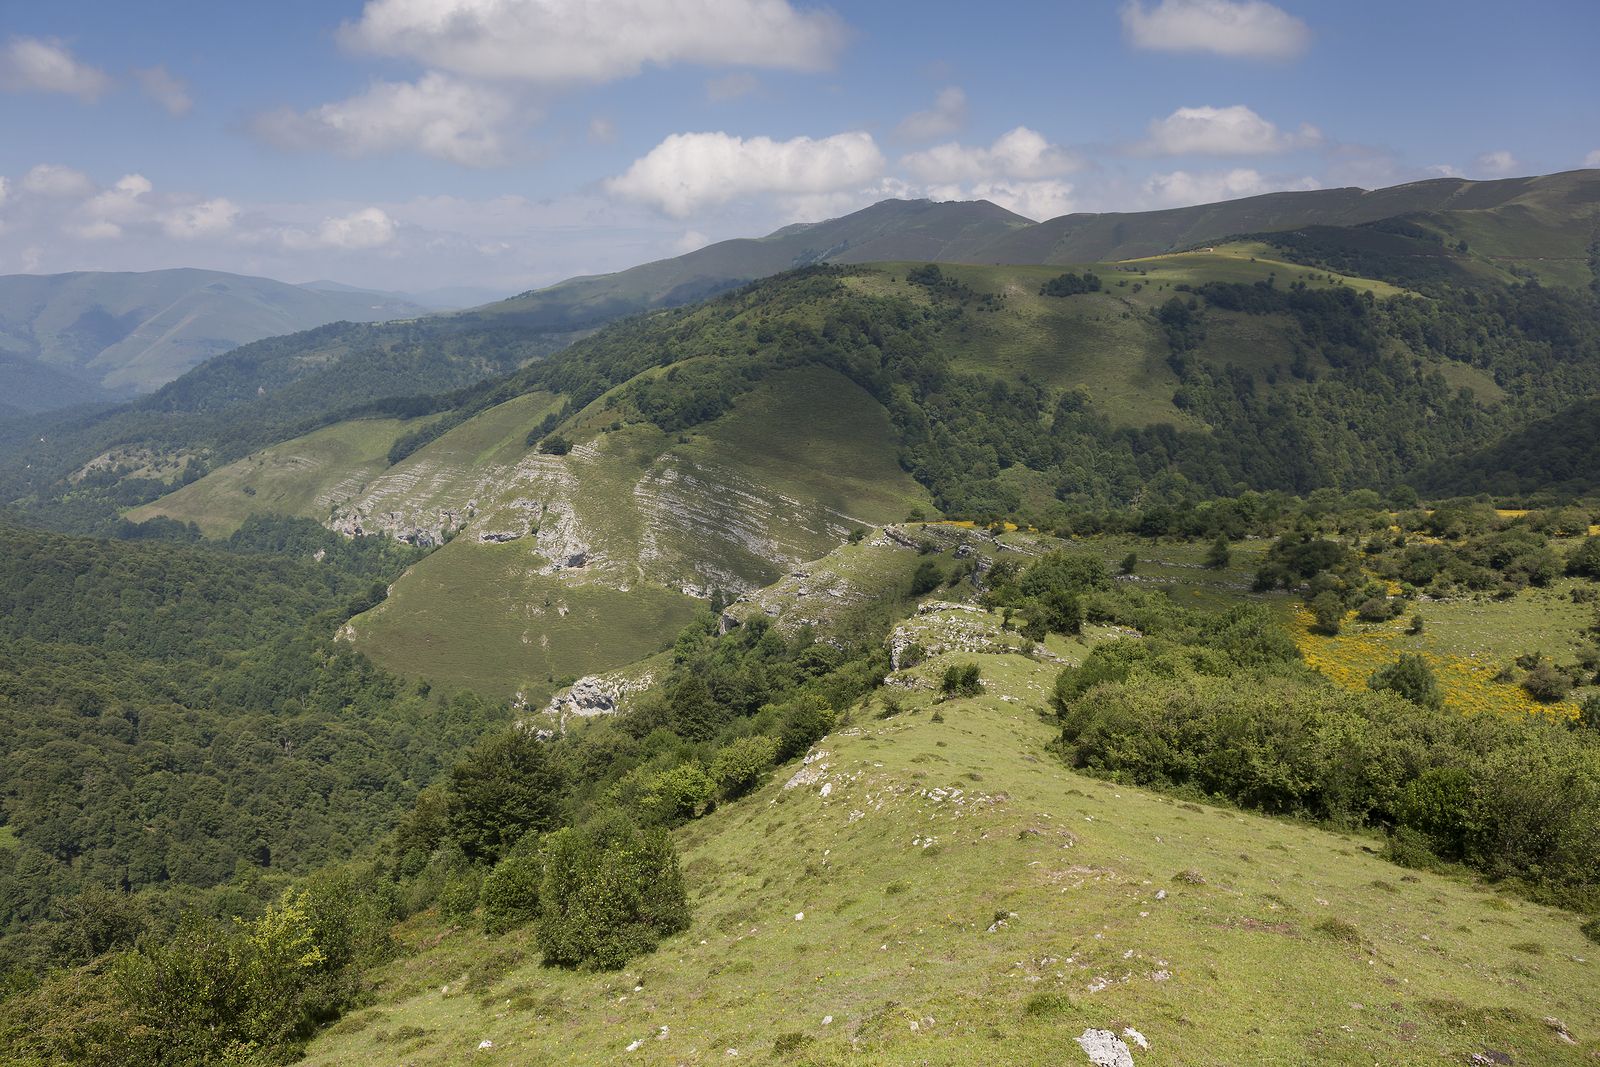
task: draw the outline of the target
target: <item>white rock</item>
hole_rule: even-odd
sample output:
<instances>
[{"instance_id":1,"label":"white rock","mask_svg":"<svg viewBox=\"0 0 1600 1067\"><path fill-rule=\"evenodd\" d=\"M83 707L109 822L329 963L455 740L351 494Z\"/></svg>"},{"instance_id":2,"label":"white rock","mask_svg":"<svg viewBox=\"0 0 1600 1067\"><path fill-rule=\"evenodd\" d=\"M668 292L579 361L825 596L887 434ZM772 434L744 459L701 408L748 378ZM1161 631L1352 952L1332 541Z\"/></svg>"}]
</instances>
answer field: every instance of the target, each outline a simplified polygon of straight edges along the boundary
<instances>
[{"instance_id":1,"label":"white rock","mask_svg":"<svg viewBox=\"0 0 1600 1067\"><path fill-rule=\"evenodd\" d=\"M804 912L797 912L794 916L795 921L799 922L804 920Z\"/></svg>"},{"instance_id":2,"label":"white rock","mask_svg":"<svg viewBox=\"0 0 1600 1067\"><path fill-rule=\"evenodd\" d=\"M1115 1034L1108 1030L1088 1028L1075 1040L1083 1049L1093 1067L1135 1067L1130 1048Z\"/></svg>"},{"instance_id":3,"label":"white rock","mask_svg":"<svg viewBox=\"0 0 1600 1067\"><path fill-rule=\"evenodd\" d=\"M1148 1039L1139 1031L1131 1027L1128 1027L1123 1030L1122 1034L1142 1049L1146 1049L1150 1048Z\"/></svg>"},{"instance_id":4,"label":"white rock","mask_svg":"<svg viewBox=\"0 0 1600 1067\"><path fill-rule=\"evenodd\" d=\"M822 1020L822 1025L831 1025L833 1021L833 1017L831 1014L825 1016Z\"/></svg>"},{"instance_id":5,"label":"white rock","mask_svg":"<svg viewBox=\"0 0 1600 1067\"><path fill-rule=\"evenodd\" d=\"M481 1041L478 1047L480 1051L494 1048L494 1043L490 1040L486 1039Z\"/></svg>"},{"instance_id":6,"label":"white rock","mask_svg":"<svg viewBox=\"0 0 1600 1067\"><path fill-rule=\"evenodd\" d=\"M630 1053L638 1050L643 1044L643 1039L636 1039L626 1047L625 1051Z\"/></svg>"}]
</instances>

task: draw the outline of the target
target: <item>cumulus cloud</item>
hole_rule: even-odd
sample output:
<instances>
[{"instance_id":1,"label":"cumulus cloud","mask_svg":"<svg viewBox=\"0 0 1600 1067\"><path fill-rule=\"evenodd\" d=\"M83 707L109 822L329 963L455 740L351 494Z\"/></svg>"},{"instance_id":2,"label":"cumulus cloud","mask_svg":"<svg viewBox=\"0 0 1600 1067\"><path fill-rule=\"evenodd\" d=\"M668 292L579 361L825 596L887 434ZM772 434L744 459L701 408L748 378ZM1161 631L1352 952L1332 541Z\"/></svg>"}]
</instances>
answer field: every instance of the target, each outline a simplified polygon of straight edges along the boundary
<instances>
[{"instance_id":1,"label":"cumulus cloud","mask_svg":"<svg viewBox=\"0 0 1600 1067\"><path fill-rule=\"evenodd\" d=\"M163 65L149 68L135 69L133 74L144 94L159 104L173 116L187 115L193 106L193 100L185 83L168 72Z\"/></svg>"},{"instance_id":2,"label":"cumulus cloud","mask_svg":"<svg viewBox=\"0 0 1600 1067\"><path fill-rule=\"evenodd\" d=\"M1137 48L1176 52L1208 52L1223 56L1264 59L1287 59L1301 54L1309 44L1310 32L1305 23L1264 0L1161 0L1147 11L1144 0L1128 0L1121 13L1126 38Z\"/></svg>"},{"instance_id":3,"label":"cumulus cloud","mask_svg":"<svg viewBox=\"0 0 1600 1067\"><path fill-rule=\"evenodd\" d=\"M1056 180L1033 181L1010 181L980 182L971 187L967 194L972 198L988 200L1010 211L1041 222L1074 211L1073 185Z\"/></svg>"},{"instance_id":4,"label":"cumulus cloud","mask_svg":"<svg viewBox=\"0 0 1600 1067\"><path fill-rule=\"evenodd\" d=\"M1490 176L1501 177L1513 175L1524 168L1523 163L1507 150L1498 150L1484 153L1475 159L1474 164L1477 171Z\"/></svg>"},{"instance_id":5,"label":"cumulus cloud","mask_svg":"<svg viewBox=\"0 0 1600 1067\"><path fill-rule=\"evenodd\" d=\"M60 93L74 96L91 103L111 86L111 78L100 70L75 58L60 40L26 37L13 37L0 52L0 87L14 91L35 91Z\"/></svg>"},{"instance_id":6,"label":"cumulus cloud","mask_svg":"<svg viewBox=\"0 0 1600 1067\"><path fill-rule=\"evenodd\" d=\"M1600 149L1591 150L1584 158L1583 163L1584 168L1600 168Z\"/></svg>"},{"instance_id":7,"label":"cumulus cloud","mask_svg":"<svg viewBox=\"0 0 1600 1067\"><path fill-rule=\"evenodd\" d=\"M713 102L724 102L740 98L756 92L760 87L760 81L752 74L742 71L707 80L705 84L706 97Z\"/></svg>"},{"instance_id":8,"label":"cumulus cloud","mask_svg":"<svg viewBox=\"0 0 1600 1067\"><path fill-rule=\"evenodd\" d=\"M828 68L848 36L840 19L828 11L798 11L786 0L369 0L357 21L343 25L340 38L349 48L381 55L413 58L429 66L470 76L515 80L549 85L601 83L636 74L646 67L684 63L811 70Z\"/></svg>"},{"instance_id":9,"label":"cumulus cloud","mask_svg":"<svg viewBox=\"0 0 1600 1067\"><path fill-rule=\"evenodd\" d=\"M165 214L161 221L167 235L180 240L195 240L222 235L231 231L239 214L238 206L226 198L216 198L177 207Z\"/></svg>"},{"instance_id":10,"label":"cumulus cloud","mask_svg":"<svg viewBox=\"0 0 1600 1067\"><path fill-rule=\"evenodd\" d=\"M871 183L883 170L885 161L870 133L849 132L818 139L799 137L779 142L766 137L743 138L720 132L671 134L622 174L605 182L607 190L617 196L654 206L680 219L700 208L765 193L796 197L831 194Z\"/></svg>"},{"instance_id":11,"label":"cumulus cloud","mask_svg":"<svg viewBox=\"0 0 1600 1067\"><path fill-rule=\"evenodd\" d=\"M963 145L955 142L946 143L904 157L900 162L911 172L928 182L961 182L1000 179L1037 179L1057 177L1081 168L1081 162L1059 146L1052 145L1039 132L1020 126L998 137L989 147Z\"/></svg>"},{"instance_id":12,"label":"cumulus cloud","mask_svg":"<svg viewBox=\"0 0 1600 1067\"><path fill-rule=\"evenodd\" d=\"M136 173L123 176L109 188L99 192L83 205L83 211L97 221L124 223L136 221L148 216L149 206L145 199L153 190L153 185L145 176Z\"/></svg>"},{"instance_id":13,"label":"cumulus cloud","mask_svg":"<svg viewBox=\"0 0 1600 1067\"><path fill-rule=\"evenodd\" d=\"M1198 173L1181 170L1151 176L1145 183L1144 191L1149 202L1156 207L1174 207L1236 199L1274 191L1318 189L1322 186L1312 177L1284 179L1269 178L1254 169L1237 168L1223 172Z\"/></svg>"},{"instance_id":14,"label":"cumulus cloud","mask_svg":"<svg viewBox=\"0 0 1600 1067\"><path fill-rule=\"evenodd\" d=\"M21 187L26 192L40 196L66 198L86 196L94 190L94 182L84 173L63 165L49 164L39 164L30 169L23 177Z\"/></svg>"},{"instance_id":15,"label":"cumulus cloud","mask_svg":"<svg viewBox=\"0 0 1600 1067\"><path fill-rule=\"evenodd\" d=\"M963 89L950 85L939 92L932 108L914 113L902 121L896 129L896 134L899 138L910 141L929 140L950 135L958 131L965 124L967 116L967 100Z\"/></svg>"},{"instance_id":16,"label":"cumulus cloud","mask_svg":"<svg viewBox=\"0 0 1600 1067\"><path fill-rule=\"evenodd\" d=\"M303 112L284 109L258 116L251 127L260 138L286 150L329 150L352 158L408 150L468 166L489 166L504 161L501 127L511 115L511 103L497 92L432 71L414 83L375 82L364 93Z\"/></svg>"},{"instance_id":17,"label":"cumulus cloud","mask_svg":"<svg viewBox=\"0 0 1600 1067\"><path fill-rule=\"evenodd\" d=\"M1137 147L1143 154L1164 155L1205 154L1210 155L1255 155L1279 153L1320 143L1323 135L1314 127L1304 123L1294 134L1280 131L1277 126L1242 104L1226 107L1181 107L1165 118L1152 120L1148 128L1148 138Z\"/></svg>"},{"instance_id":18,"label":"cumulus cloud","mask_svg":"<svg viewBox=\"0 0 1600 1067\"><path fill-rule=\"evenodd\" d=\"M320 249L362 250L387 245L395 239L399 226L388 213L378 207L369 207L346 215L327 218L315 232L293 229L283 232L282 239L285 246L295 250Z\"/></svg>"}]
</instances>

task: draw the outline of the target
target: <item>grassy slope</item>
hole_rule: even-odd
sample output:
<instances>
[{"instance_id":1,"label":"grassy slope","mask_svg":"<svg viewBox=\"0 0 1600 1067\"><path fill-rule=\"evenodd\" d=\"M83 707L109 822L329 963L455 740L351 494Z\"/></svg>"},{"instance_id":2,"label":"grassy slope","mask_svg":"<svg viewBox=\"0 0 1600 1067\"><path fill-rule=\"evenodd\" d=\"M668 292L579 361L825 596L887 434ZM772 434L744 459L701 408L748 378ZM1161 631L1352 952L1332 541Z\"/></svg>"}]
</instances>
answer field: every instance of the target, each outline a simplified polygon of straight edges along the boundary
<instances>
[{"instance_id":1,"label":"grassy slope","mask_svg":"<svg viewBox=\"0 0 1600 1067\"><path fill-rule=\"evenodd\" d=\"M881 405L832 370L804 367L780 372L741 397L729 415L679 437L639 423L618 427L604 397L561 429L580 446L563 458L539 456L526 446L526 433L558 401L533 393L485 411L376 477L368 461L317 473L315 484L243 497L242 478L251 468L287 470L283 457L303 454L316 434L219 471L135 514L170 514L219 532L235 526L250 506L328 519L331 505L371 530L386 522L432 530L447 512L467 517L466 529L432 559L400 580L388 605L352 626L358 645L401 674L498 693L542 691L554 679L613 668L648 652L671 631L647 637L651 626L681 623L692 605L682 595L758 588L840 543L851 528L894 520L927 503L926 492L899 468L893 430ZM1086 388L1110 418L1122 425L1199 424L1172 406L1173 379L1164 343L1145 312L1173 296L1172 285L1216 278L1336 284L1310 270L1287 276L1279 263L1252 260L1248 249L1144 261L1132 273L1097 265L1108 291L1065 299L1039 296L1039 286L1060 271L1049 267L949 267L946 273L977 291L1004 296L1003 311L971 311L965 332L947 342L959 368L1013 380L1025 373L1053 389ZM1221 323L1208 354L1262 371L1290 360L1285 341L1264 319L1235 316ZM558 597L578 619L617 628L616 648L590 658L606 641L528 608ZM903 264L848 280L863 290L927 300L926 290L905 281ZM607 622L599 607L624 589L646 590L651 609ZM581 548L591 557L588 567L552 574L550 564ZM538 530L505 546L479 543L482 532L523 533ZM1024 484L1023 491L1048 495L1050 487Z\"/></svg>"},{"instance_id":2,"label":"grassy slope","mask_svg":"<svg viewBox=\"0 0 1600 1067\"><path fill-rule=\"evenodd\" d=\"M466 530L399 580L389 601L351 624L356 644L390 669L452 688L470 686L495 695L521 691L529 700L542 700L562 678L618 668L664 645L689 620L698 603L681 591L765 585L795 563L821 556L853 526L897 517L927 498L898 467L886 415L865 393L833 372L807 367L787 372L755 390L736 411L681 441L642 425L601 432L565 458L536 456L524 444L527 431L551 404L550 398L520 397L462 425L407 459L370 487L362 505L371 513L405 510L420 513L476 505ZM480 532L520 529L530 500L548 507L537 535L502 544L482 543ZM578 543L590 550L591 564L550 573L549 565Z\"/></svg>"},{"instance_id":3,"label":"grassy slope","mask_svg":"<svg viewBox=\"0 0 1600 1067\"><path fill-rule=\"evenodd\" d=\"M1044 750L1055 731L1039 714L1056 667L1009 654L954 657L981 663L989 692L940 707L944 722L931 721L927 691L909 698L905 715L885 720L858 711L856 724L822 741L819 780L786 792L787 767L752 797L727 806L680 832L695 926L619 975L544 970L526 930L495 940L424 917L403 932L419 952L380 974L375 1006L352 1015L312 1045L307 1063L328 1066L400 1061L420 1065L476 1063L485 1039L506 1062L698 1064L737 1058L765 1062L879 1064L1084 1063L1071 1041L1087 1027L1137 1027L1151 1042L1137 1064L1456 1063L1485 1048L1509 1052L1518 1063L1590 1063L1600 1011L1592 997L1593 953L1570 915L1499 897L1461 881L1403 871L1372 856L1366 840L1099 783L1067 771ZM1540 1020L1558 1017L1582 1044L1567 1046ZM776 1038L801 1034L799 1054L773 1056ZM1350 942L1317 929L1331 917L1350 923ZM929 680L947 661L938 657L914 672ZM1203 885L1174 877L1192 868Z\"/></svg>"},{"instance_id":4,"label":"grassy slope","mask_svg":"<svg viewBox=\"0 0 1600 1067\"><path fill-rule=\"evenodd\" d=\"M159 515L197 524L206 536L226 537L253 513L276 513L326 520L334 509L387 469L386 453L397 437L427 420L370 419L342 422L269 448L228 465L148 505L130 510L126 517L141 522Z\"/></svg>"},{"instance_id":5,"label":"grassy slope","mask_svg":"<svg viewBox=\"0 0 1600 1067\"><path fill-rule=\"evenodd\" d=\"M445 689L471 688L495 699L518 693L529 703L541 704L564 679L623 666L659 650L692 619L698 603L674 591L645 585L624 591L600 583L563 581L561 577L542 575L519 543L496 545L465 542L444 547L410 569L384 604L350 622L347 635L379 665L404 677L427 679Z\"/></svg>"}]
</instances>

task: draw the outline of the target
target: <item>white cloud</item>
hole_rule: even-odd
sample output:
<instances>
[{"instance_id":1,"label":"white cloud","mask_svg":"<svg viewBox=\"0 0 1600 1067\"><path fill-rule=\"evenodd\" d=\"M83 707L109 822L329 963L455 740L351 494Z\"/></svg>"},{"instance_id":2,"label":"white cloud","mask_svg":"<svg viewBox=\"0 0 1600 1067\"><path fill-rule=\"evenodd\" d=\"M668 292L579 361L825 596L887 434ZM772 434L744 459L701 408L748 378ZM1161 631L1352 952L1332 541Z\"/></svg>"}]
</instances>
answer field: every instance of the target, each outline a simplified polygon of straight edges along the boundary
<instances>
[{"instance_id":1,"label":"white cloud","mask_svg":"<svg viewBox=\"0 0 1600 1067\"><path fill-rule=\"evenodd\" d=\"M1310 32L1305 23L1264 0L1160 0L1153 9L1146 10L1144 0L1128 0L1122 11L1123 28L1130 43L1139 48L1177 52L1202 51L1230 57L1285 59L1301 54L1309 44Z\"/></svg>"},{"instance_id":2,"label":"white cloud","mask_svg":"<svg viewBox=\"0 0 1600 1067\"><path fill-rule=\"evenodd\" d=\"M4 176L0 176L0 205L3 205L9 197L10 187L10 181Z\"/></svg>"},{"instance_id":3,"label":"white cloud","mask_svg":"<svg viewBox=\"0 0 1600 1067\"><path fill-rule=\"evenodd\" d=\"M1310 176L1293 179L1267 178L1254 169L1238 168L1223 172L1195 173L1181 170L1154 175L1145 182L1144 190L1147 198L1155 207L1177 207L1236 199L1274 191L1318 189L1322 186Z\"/></svg>"},{"instance_id":4,"label":"white cloud","mask_svg":"<svg viewBox=\"0 0 1600 1067\"><path fill-rule=\"evenodd\" d=\"M685 254L706 246L711 240L702 232L690 229L685 231L674 243L673 248L677 254Z\"/></svg>"},{"instance_id":5,"label":"white cloud","mask_svg":"<svg viewBox=\"0 0 1600 1067\"><path fill-rule=\"evenodd\" d=\"M1041 221L1069 213L1074 210L1073 185L1049 179L1033 181L1010 181L980 182L971 187L969 195L961 198L986 199L1006 209L1037 221Z\"/></svg>"},{"instance_id":6,"label":"white cloud","mask_svg":"<svg viewBox=\"0 0 1600 1067\"><path fill-rule=\"evenodd\" d=\"M1584 158L1583 163L1584 168L1600 168L1600 149L1591 150Z\"/></svg>"},{"instance_id":7,"label":"white cloud","mask_svg":"<svg viewBox=\"0 0 1600 1067\"><path fill-rule=\"evenodd\" d=\"M9 90L53 92L76 96L90 103L110 87L111 79L102 71L75 58L61 41L26 37L13 37L0 52L0 86Z\"/></svg>"},{"instance_id":8,"label":"white cloud","mask_svg":"<svg viewBox=\"0 0 1600 1067\"><path fill-rule=\"evenodd\" d=\"M291 249L300 250L324 248L347 250L371 249L388 244L395 239L399 226L388 213L378 207L369 207L346 215L326 218L314 234L296 229L285 230L282 236L283 245Z\"/></svg>"},{"instance_id":9,"label":"white cloud","mask_svg":"<svg viewBox=\"0 0 1600 1067\"><path fill-rule=\"evenodd\" d=\"M967 100L963 89L950 85L939 92L931 109L914 113L902 121L896 129L896 134L900 139L913 141L928 140L953 134L964 126L967 118Z\"/></svg>"},{"instance_id":10,"label":"white cloud","mask_svg":"<svg viewBox=\"0 0 1600 1067\"><path fill-rule=\"evenodd\" d=\"M255 133L270 143L291 150L326 149L352 158L408 150L468 166L490 166L504 161L501 125L510 117L511 105L500 93L430 71L415 83L375 82L362 94L300 113L285 109L259 116L252 125Z\"/></svg>"},{"instance_id":11,"label":"white cloud","mask_svg":"<svg viewBox=\"0 0 1600 1067\"><path fill-rule=\"evenodd\" d=\"M617 131L614 123L610 118L598 116L591 119L588 128L588 138L591 143L600 144L611 144L617 139Z\"/></svg>"},{"instance_id":12,"label":"white cloud","mask_svg":"<svg viewBox=\"0 0 1600 1067\"><path fill-rule=\"evenodd\" d=\"M706 97L713 102L726 102L754 93L760 88L761 82L752 74L743 71L731 73L721 77L707 80L705 84Z\"/></svg>"},{"instance_id":13,"label":"white cloud","mask_svg":"<svg viewBox=\"0 0 1600 1067\"><path fill-rule=\"evenodd\" d=\"M1428 166L1424 168L1424 173L1430 177L1439 178L1457 178L1464 177L1463 171L1451 164L1443 163Z\"/></svg>"},{"instance_id":14,"label":"white cloud","mask_svg":"<svg viewBox=\"0 0 1600 1067\"><path fill-rule=\"evenodd\" d=\"M154 67L134 70L133 74L145 94L175 116L185 116L193 108L193 100L185 83L172 75L161 65Z\"/></svg>"},{"instance_id":15,"label":"white cloud","mask_svg":"<svg viewBox=\"0 0 1600 1067\"><path fill-rule=\"evenodd\" d=\"M226 198L216 198L175 208L165 214L161 220L164 231L171 237L182 240L194 240L227 234L232 228L239 214L238 206Z\"/></svg>"},{"instance_id":16,"label":"white cloud","mask_svg":"<svg viewBox=\"0 0 1600 1067\"><path fill-rule=\"evenodd\" d=\"M125 223L139 221L148 217L152 208L144 199L153 192L153 184L141 174L128 174L119 179L111 188L101 191L86 202L82 210L93 219L104 222Z\"/></svg>"},{"instance_id":17,"label":"white cloud","mask_svg":"<svg viewBox=\"0 0 1600 1067\"><path fill-rule=\"evenodd\" d=\"M1474 166L1481 173L1497 177L1503 177L1513 175L1523 168L1523 163L1507 150L1499 150L1484 153L1475 159Z\"/></svg>"},{"instance_id":18,"label":"white cloud","mask_svg":"<svg viewBox=\"0 0 1600 1067\"><path fill-rule=\"evenodd\" d=\"M124 231L121 226L108 220L101 219L67 225L66 229L69 234L84 240L94 241L103 240L113 240L121 237Z\"/></svg>"},{"instance_id":19,"label":"white cloud","mask_svg":"<svg viewBox=\"0 0 1600 1067\"><path fill-rule=\"evenodd\" d=\"M1320 143L1323 135L1314 127L1304 123L1296 133L1285 133L1246 106L1236 105L1227 107L1180 107L1167 117L1150 121L1147 139L1136 148L1141 153L1159 155L1205 154L1210 155L1255 155L1279 153Z\"/></svg>"},{"instance_id":20,"label":"white cloud","mask_svg":"<svg viewBox=\"0 0 1600 1067\"><path fill-rule=\"evenodd\" d=\"M29 170L22 179L21 186L25 192L45 197L74 198L87 195L94 190L94 183L86 174L69 167L53 164L39 164Z\"/></svg>"},{"instance_id":21,"label":"white cloud","mask_svg":"<svg viewBox=\"0 0 1600 1067\"><path fill-rule=\"evenodd\" d=\"M901 160L902 165L922 179L931 182L966 182L1004 178L1033 179L1057 177L1078 170L1082 164L1067 151L1049 143L1039 132L1019 126L996 139L988 148L950 142L908 155Z\"/></svg>"},{"instance_id":22,"label":"white cloud","mask_svg":"<svg viewBox=\"0 0 1600 1067\"><path fill-rule=\"evenodd\" d=\"M410 57L430 66L464 75L548 84L601 83L637 74L648 65L666 66L678 63L813 70L828 68L848 36L838 16L826 11L796 11L787 0L369 0L357 22L344 24L340 37L348 47L381 55Z\"/></svg>"},{"instance_id":23,"label":"white cloud","mask_svg":"<svg viewBox=\"0 0 1600 1067\"><path fill-rule=\"evenodd\" d=\"M869 183L883 171L884 159L870 133L849 132L818 139L801 137L779 142L766 137L742 138L719 132L671 134L624 173L604 183L611 194L652 205L676 217L684 217L699 208L761 194L804 196L835 193Z\"/></svg>"}]
</instances>

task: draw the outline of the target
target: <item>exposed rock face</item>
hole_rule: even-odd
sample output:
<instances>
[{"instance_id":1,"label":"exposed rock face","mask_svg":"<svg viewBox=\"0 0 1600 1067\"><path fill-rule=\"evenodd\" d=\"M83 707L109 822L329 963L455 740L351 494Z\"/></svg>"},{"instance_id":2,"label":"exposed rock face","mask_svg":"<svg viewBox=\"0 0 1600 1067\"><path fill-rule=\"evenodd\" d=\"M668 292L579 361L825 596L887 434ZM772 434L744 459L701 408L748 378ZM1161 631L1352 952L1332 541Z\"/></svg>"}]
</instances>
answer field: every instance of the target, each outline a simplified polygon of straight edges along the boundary
<instances>
[{"instance_id":1,"label":"exposed rock face","mask_svg":"<svg viewBox=\"0 0 1600 1067\"><path fill-rule=\"evenodd\" d=\"M638 677L589 675L579 679L569 688L556 694L543 710L543 715L556 721L558 729L564 730L569 720L617 714L628 695L647 689L653 683L653 675L648 673Z\"/></svg>"}]
</instances>

